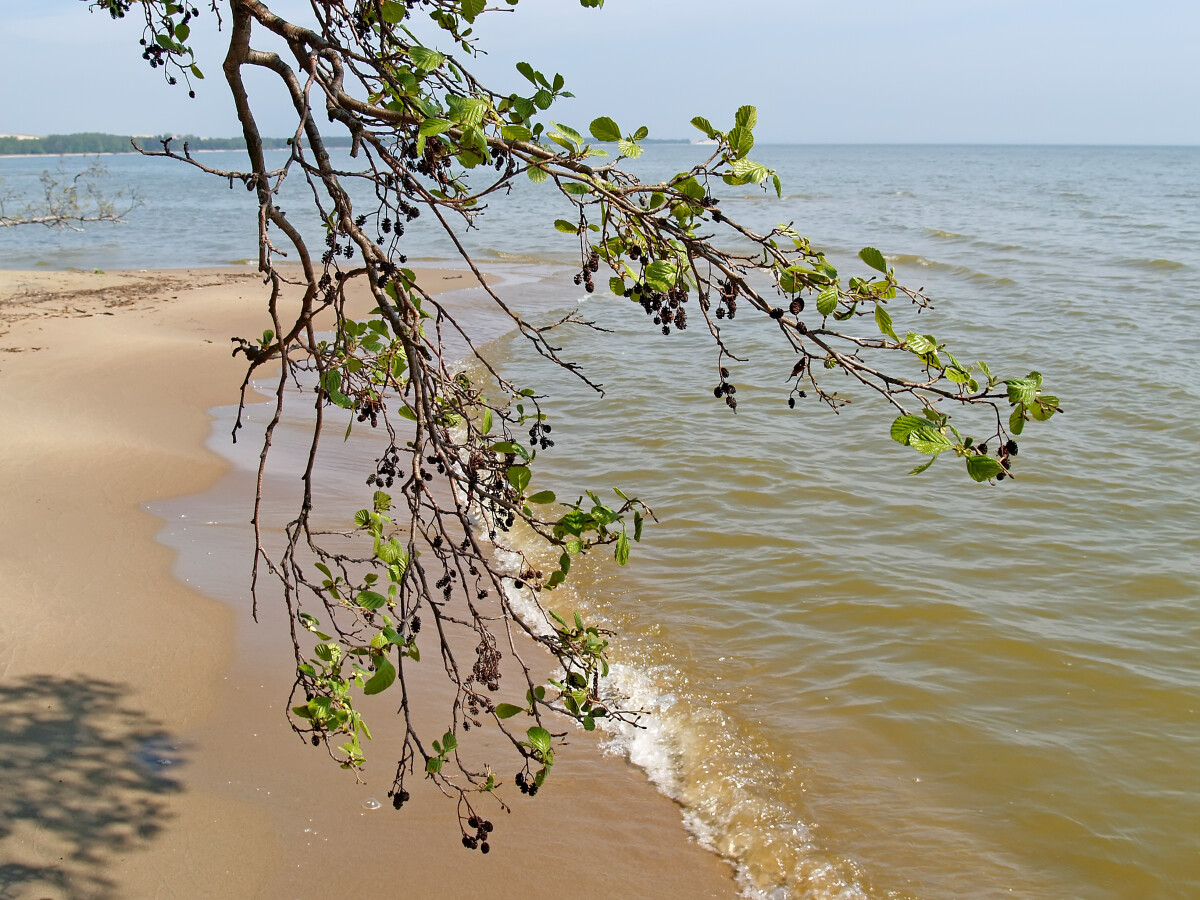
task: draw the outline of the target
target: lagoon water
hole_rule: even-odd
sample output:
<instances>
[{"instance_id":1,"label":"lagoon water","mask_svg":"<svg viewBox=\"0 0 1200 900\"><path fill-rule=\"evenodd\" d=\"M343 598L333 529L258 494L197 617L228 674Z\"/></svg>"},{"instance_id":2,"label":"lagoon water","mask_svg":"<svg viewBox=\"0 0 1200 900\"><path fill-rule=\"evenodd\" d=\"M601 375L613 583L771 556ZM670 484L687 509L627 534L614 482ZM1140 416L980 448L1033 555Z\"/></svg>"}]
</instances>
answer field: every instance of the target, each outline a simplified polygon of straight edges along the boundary
<instances>
[{"instance_id":1,"label":"lagoon water","mask_svg":"<svg viewBox=\"0 0 1200 900\"><path fill-rule=\"evenodd\" d=\"M724 333L752 361L731 366L740 404L736 417L712 396L718 362L701 328L662 337L638 308L598 291L589 298L570 282L571 238L554 231L551 192L526 185L495 203L466 243L506 279L505 299L547 318L577 306L613 333L564 332L559 343L607 389L604 397L528 359L517 336L501 336L484 348L512 377L548 392L556 447L539 457L538 484L564 495L619 486L651 503L659 519L624 571L598 559L584 568L568 601L620 632L613 651L619 684L652 712L645 730L613 739L683 806L686 824L703 843L736 862L748 893L769 898L1188 898L1200 895L1200 351L1200 148L764 146L755 155L784 176L784 200L744 188L715 190L728 214L760 226L790 220L850 272L860 246L880 247L906 283L925 286L938 305L919 319L897 306L897 327L933 331L964 359L986 359L1005 376L1040 370L1066 412L1022 437L1015 482L977 486L947 459L919 477L905 474L918 460L888 439L889 412L865 396L837 415L814 403L787 409L785 379L793 362L745 312ZM147 202L124 225L63 234L27 229L0 236L0 267L144 268L224 264L254 256L253 213L246 193L158 159L105 157L111 187L139 188ZM641 164L649 178L686 167L703 148L659 144ZM54 159L0 159L5 186L26 190ZM410 230L412 262L454 260L424 220ZM207 154L205 163L230 164L237 154Z\"/></svg>"}]
</instances>

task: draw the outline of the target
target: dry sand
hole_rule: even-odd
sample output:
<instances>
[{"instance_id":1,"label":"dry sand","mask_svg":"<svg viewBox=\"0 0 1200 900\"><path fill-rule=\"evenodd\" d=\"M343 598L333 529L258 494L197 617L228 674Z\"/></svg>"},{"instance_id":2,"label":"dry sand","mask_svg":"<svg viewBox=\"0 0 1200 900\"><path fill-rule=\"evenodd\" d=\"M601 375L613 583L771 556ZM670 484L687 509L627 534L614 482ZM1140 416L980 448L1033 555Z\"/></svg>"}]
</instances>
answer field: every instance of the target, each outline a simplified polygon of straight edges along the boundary
<instances>
[{"instance_id":1,"label":"dry sand","mask_svg":"<svg viewBox=\"0 0 1200 900\"><path fill-rule=\"evenodd\" d=\"M451 805L419 783L412 803L397 813L385 804L390 777L387 747L372 747L380 762L362 786L290 732L282 715L291 665L272 610L255 626L245 602L249 536L246 477L204 446L213 429L210 408L234 402L245 364L230 357L230 335L258 335L266 326L262 286L254 272L233 269L130 273L0 272L0 752L0 898L296 897L374 889L416 897L734 897L730 868L685 837L678 808L654 790L639 771L579 740L561 758L547 791L494 818L498 831L488 858L458 846ZM150 502L163 514L231 523L230 527L194 531L183 557L156 540L164 522L145 510ZM420 275L432 288L460 287L461 274L429 270ZM385 801L381 811L361 808L368 796ZM211 594L198 593L171 573L176 571Z\"/></svg>"}]
</instances>

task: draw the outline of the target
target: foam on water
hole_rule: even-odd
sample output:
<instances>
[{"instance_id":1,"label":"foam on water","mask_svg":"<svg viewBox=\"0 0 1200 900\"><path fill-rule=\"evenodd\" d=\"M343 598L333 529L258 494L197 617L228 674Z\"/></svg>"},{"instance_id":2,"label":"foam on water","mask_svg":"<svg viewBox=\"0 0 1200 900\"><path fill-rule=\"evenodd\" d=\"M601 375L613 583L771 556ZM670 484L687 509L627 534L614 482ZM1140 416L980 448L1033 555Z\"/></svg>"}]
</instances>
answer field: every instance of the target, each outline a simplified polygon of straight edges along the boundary
<instances>
[{"instance_id":1,"label":"foam on water","mask_svg":"<svg viewBox=\"0 0 1200 900\"><path fill-rule=\"evenodd\" d=\"M684 824L701 845L734 863L743 895L754 900L784 900L795 895L822 900L866 900L856 869L848 860L834 860L824 853L798 811L764 793L762 789L774 763L765 759L738 732L737 724L717 708L694 696L680 696L679 686L687 682L682 672L665 669L658 672L621 662L610 667L609 688L645 714L637 725L609 721L602 726L612 734L608 747L640 767L661 791L682 805Z\"/></svg>"}]
</instances>

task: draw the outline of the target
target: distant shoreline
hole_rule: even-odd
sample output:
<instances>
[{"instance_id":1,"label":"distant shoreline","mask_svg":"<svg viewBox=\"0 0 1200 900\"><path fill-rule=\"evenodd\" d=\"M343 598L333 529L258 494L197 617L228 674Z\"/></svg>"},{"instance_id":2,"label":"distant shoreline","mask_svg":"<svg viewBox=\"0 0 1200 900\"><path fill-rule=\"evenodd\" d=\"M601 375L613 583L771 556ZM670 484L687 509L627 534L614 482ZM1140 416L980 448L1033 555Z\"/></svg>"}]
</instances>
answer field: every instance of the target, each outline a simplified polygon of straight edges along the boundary
<instances>
[{"instance_id":1,"label":"distant shoreline","mask_svg":"<svg viewBox=\"0 0 1200 900\"><path fill-rule=\"evenodd\" d=\"M105 157L122 155L141 156L135 149L127 151L97 151L22 153L0 153L0 159L27 159L56 157ZM188 153L193 154L231 152L244 151L246 148L229 148L195 149L189 148ZM288 147L265 147L265 152L272 152L288 150Z\"/></svg>"},{"instance_id":2,"label":"distant shoreline","mask_svg":"<svg viewBox=\"0 0 1200 900\"><path fill-rule=\"evenodd\" d=\"M195 153L237 150L245 151L245 140L241 138L203 138L193 135L123 135L103 133L85 132L81 133L30 136L0 135L0 158L29 158L43 156L103 156L138 153L129 144L135 139L147 145L158 144L169 137L178 149L187 144L189 153ZM284 150L290 147L291 138L262 138L265 150ZM324 137L327 147L348 148L353 144L348 134ZM688 144L689 140L681 138L644 139L645 144Z\"/></svg>"},{"instance_id":3,"label":"distant shoreline","mask_svg":"<svg viewBox=\"0 0 1200 900\"><path fill-rule=\"evenodd\" d=\"M169 139L175 147L181 148L186 144L190 153L246 149L246 143L243 137L205 138L190 134L126 135L94 132L69 133L40 136L16 135L0 135L0 157L65 156L88 156L138 153L130 144L135 140L146 146L156 146ZM288 149L292 138L261 138L265 150ZM332 147L351 147L351 138L347 135L325 137L326 145Z\"/></svg>"}]
</instances>

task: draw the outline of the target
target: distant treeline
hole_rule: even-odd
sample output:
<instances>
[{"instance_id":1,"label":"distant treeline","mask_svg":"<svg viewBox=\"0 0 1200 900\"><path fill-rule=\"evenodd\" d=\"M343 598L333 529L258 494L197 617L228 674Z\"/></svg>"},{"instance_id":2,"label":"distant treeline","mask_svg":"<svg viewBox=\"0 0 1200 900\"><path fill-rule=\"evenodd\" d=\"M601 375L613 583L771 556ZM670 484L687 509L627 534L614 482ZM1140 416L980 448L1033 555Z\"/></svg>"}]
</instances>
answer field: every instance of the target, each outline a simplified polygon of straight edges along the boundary
<instances>
[{"instance_id":1,"label":"distant treeline","mask_svg":"<svg viewBox=\"0 0 1200 900\"><path fill-rule=\"evenodd\" d=\"M0 136L0 155L44 154L48 155L134 152L130 136L99 133L77 133L64 135L52 135L30 139ZM245 138L202 138L192 135L179 135L172 138L172 150L182 151L185 141L191 150L225 150L245 148ZM136 137L137 144L146 149L161 150L161 140L169 135ZM272 149L287 147L288 140L283 138L263 138L264 148ZM326 144L333 147L350 146L350 137L326 137Z\"/></svg>"}]
</instances>

